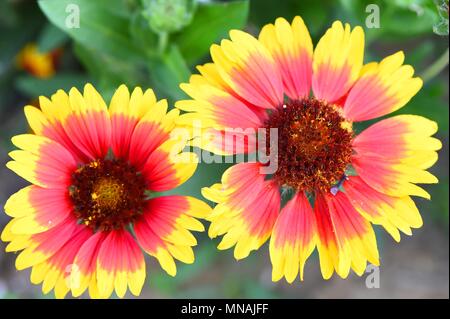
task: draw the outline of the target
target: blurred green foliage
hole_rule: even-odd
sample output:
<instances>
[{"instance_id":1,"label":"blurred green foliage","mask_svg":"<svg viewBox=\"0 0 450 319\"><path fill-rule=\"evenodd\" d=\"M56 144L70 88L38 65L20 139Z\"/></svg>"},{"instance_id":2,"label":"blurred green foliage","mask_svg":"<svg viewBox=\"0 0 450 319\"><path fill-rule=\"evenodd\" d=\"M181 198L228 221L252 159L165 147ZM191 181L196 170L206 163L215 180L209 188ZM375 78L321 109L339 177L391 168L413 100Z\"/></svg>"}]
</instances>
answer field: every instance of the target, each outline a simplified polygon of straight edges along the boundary
<instances>
[{"instance_id":1,"label":"blurred green foliage","mask_svg":"<svg viewBox=\"0 0 450 319\"><path fill-rule=\"evenodd\" d=\"M86 81L92 81L106 99L110 98L118 85L124 83L130 86L154 87L158 98L168 98L171 106L175 100L185 97L178 84L188 80L196 65L209 61L209 46L226 37L230 28L245 29L256 35L264 24L273 22L278 16L290 20L296 15L302 15L315 43L334 20L338 19L356 25L364 25L369 13L366 6L373 3L380 8L380 28L366 28L366 62L382 58L399 50L404 50L409 64L413 65L419 75L426 77L424 88L407 106L398 112L424 115L438 122L440 129L438 135L444 144L440 161L433 171L440 179L440 184L428 187L433 197L432 202L418 201L427 215L431 215L448 227L448 128L448 69L443 73L439 73L448 65L448 0L286 0L282 1L266 0L207 1L187 0L158 1L154 0L62 0L14 1L0 1L0 115L4 124L8 115L21 113L21 105L29 103L40 95L50 95L58 89L69 89L72 85L81 88ZM201 246L196 249L196 262L192 265L180 265L176 279L169 277L157 266L149 277L161 295L179 297L277 297L279 292L265 286L253 275L243 279L231 272L214 287L202 278L205 272L227 262L235 266L231 251L221 255L216 253L215 242L207 241L203 233ZM59 48L64 49L56 74L48 79L41 79L16 68L15 56L29 42L36 42L40 51L44 53ZM217 182L227 165L209 165L201 164L193 178L172 193L188 194L200 197L200 188ZM25 122L21 116L19 121L5 125L1 135L3 147L14 133L26 130ZM72 4L77 5L80 11L80 28L68 28L66 19L72 12L66 10ZM250 274L258 259L254 254L239 266L247 267ZM195 289L188 285L192 280L196 281ZM220 276L224 269L218 269Z\"/></svg>"}]
</instances>

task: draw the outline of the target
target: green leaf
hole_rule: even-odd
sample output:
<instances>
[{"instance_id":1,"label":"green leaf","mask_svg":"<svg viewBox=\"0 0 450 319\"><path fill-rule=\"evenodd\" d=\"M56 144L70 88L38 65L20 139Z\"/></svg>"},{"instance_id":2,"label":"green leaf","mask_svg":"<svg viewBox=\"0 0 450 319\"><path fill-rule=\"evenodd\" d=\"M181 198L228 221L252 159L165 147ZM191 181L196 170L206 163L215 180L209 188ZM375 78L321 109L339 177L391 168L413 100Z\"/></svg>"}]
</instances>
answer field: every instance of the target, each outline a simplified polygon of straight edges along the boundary
<instances>
[{"instance_id":1,"label":"green leaf","mask_svg":"<svg viewBox=\"0 0 450 319\"><path fill-rule=\"evenodd\" d=\"M168 51L160 57L150 59L150 63L149 63L153 87L160 93L175 100L186 97L179 87L179 84L185 82L189 79L190 72L184 59L176 45L171 45Z\"/></svg>"},{"instance_id":2,"label":"green leaf","mask_svg":"<svg viewBox=\"0 0 450 319\"><path fill-rule=\"evenodd\" d=\"M132 17L130 22L129 31L132 37L132 41L138 46L142 48L149 57L156 54L158 47L158 35L153 32L150 28L148 23L143 16L141 12L136 12Z\"/></svg>"},{"instance_id":3,"label":"green leaf","mask_svg":"<svg viewBox=\"0 0 450 319\"><path fill-rule=\"evenodd\" d=\"M22 76L17 78L15 83L18 90L25 94L31 98L35 98L42 95L49 96L56 92L59 89L68 90L73 87L77 87L79 89L83 88L84 84L88 82L88 78L84 74L74 73L59 73L54 76L48 79L42 79L30 76Z\"/></svg>"},{"instance_id":4,"label":"green leaf","mask_svg":"<svg viewBox=\"0 0 450 319\"><path fill-rule=\"evenodd\" d=\"M433 32L433 26L438 19L437 13L429 8L423 8L420 12L409 10L395 10L389 12L389 14L381 15L381 28L385 36L389 35L393 40L398 41L399 37L398 36L410 37L413 35L418 35Z\"/></svg>"},{"instance_id":5,"label":"green leaf","mask_svg":"<svg viewBox=\"0 0 450 319\"><path fill-rule=\"evenodd\" d=\"M365 11L369 4L377 5L380 9L380 28L366 28L366 44L371 42L377 38L381 37L385 40L395 41L397 43L402 40L406 40L414 36L433 32L432 31L433 24L439 19L432 0L340 0L340 6L336 8L337 13L336 17L342 20L348 21L355 25L365 25L365 21L369 13Z\"/></svg>"},{"instance_id":6,"label":"green leaf","mask_svg":"<svg viewBox=\"0 0 450 319\"><path fill-rule=\"evenodd\" d=\"M105 54L98 50L89 49L77 43L74 47L74 52L79 60L91 75L95 81L98 89L106 101L108 100L119 86L124 83L131 89L135 86L139 85L147 88L150 84L147 76L141 72L140 73L139 65L129 63L125 60L118 59Z\"/></svg>"},{"instance_id":7,"label":"green leaf","mask_svg":"<svg viewBox=\"0 0 450 319\"><path fill-rule=\"evenodd\" d=\"M40 34L38 40L38 47L39 51L44 53L52 51L52 50L62 46L68 39L67 34L60 30L60 29L49 23L43 28Z\"/></svg>"},{"instance_id":8,"label":"green leaf","mask_svg":"<svg viewBox=\"0 0 450 319\"><path fill-rule=\"evenodd\" d=\"M93 0L40 0L39 5L41 9L51 22L66 33L76 41L87 47L100 50L104 52L120 58L129 60L142 58L142 53L139 48L131 41L131 37L129 33L129 19L117 13L120 11L116 7L121 1ZM66 12L66 8L72 8L74 5L79 7L79 27L68 27L65 20L71 17L72 12Z\"/></svg>"},{"instance_id":9,"label":"green leaf","mask_svg":"<svg viewBox=\"0 0 450 319\"><path fill-rule=\"evenodd\" d=\"M239 29L244 27L248 18L249 5L249 1L235 1L226 3L199 3L193 22L179 33L175 35L173 40L178 46L181 53L189 64L195 63L207 53L211 44L222 38L227 36L227 32L232 29Z\"/></svg>"}]
</instances>

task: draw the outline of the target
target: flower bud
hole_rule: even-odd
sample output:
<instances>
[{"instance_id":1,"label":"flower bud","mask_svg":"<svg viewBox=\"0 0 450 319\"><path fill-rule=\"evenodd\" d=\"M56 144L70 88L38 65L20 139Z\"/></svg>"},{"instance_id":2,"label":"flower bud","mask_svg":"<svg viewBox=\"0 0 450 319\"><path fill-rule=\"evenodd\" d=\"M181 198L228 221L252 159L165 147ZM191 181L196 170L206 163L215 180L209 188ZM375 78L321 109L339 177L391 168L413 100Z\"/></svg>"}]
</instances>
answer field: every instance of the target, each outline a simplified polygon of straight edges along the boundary
<instances>
[{"instance_id":1,"label":"flower bud","mask_svg":"<svg viewBox=\"0 0 450 319\"><path fill-rule=\"evenodd\" d=\"M151 28L155 33L172 33L180 30L184 27L190 24L196 7L196 0L143 0L144 9L143 14L148 21Z\"/></svg>"}]
</instances>

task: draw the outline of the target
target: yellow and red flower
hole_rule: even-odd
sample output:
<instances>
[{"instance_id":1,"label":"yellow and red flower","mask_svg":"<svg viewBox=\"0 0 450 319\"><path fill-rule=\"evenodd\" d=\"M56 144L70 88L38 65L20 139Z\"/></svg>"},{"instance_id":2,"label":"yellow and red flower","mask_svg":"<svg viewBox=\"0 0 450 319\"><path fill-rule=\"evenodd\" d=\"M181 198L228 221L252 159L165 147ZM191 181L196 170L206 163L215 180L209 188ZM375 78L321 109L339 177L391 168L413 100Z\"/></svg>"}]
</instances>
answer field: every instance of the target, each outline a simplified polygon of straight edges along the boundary
<instances>
[{"instance_id":1,"label":"yellow and red flower","mask_svg":"<svg viewBox=\"0 0 450 319\"><path fill-rule=\"evenodd\" d=\"M58 48L46 53L39 52L38 46L34 43L29 43L19 52L16 58L16 63L18 67L28 72L34 76L40 78L48 78L54 75L59 62L60 57L62 53L62 49Z\"/></svg>"},{"instance_id":2,"label":"yellow and red flower","mask_svg":"<svg viewBox=\"0 0 450 319\"><path fill-rule=\"evenodd\" d=\"M33 184L10 196L5 206L5 212L13 218L2 232L2 240L9 242L6 251L23 251L17 256L16 266L19 271L32 266L31 281L35 284L42 283L43 292L47 293L54 289L56 297L63 297L71 290L73 296L80 296L87 288L91 297L108 298L114 290L119 297L123 297L129 287L132 294L139 295L146 276L144 256L141 249L157 258L162 268L173 277L177 273L174 258L186 263L194 262L193 247L197 241L190 231L204 231L203 225L198 219L210 214L210 207L200 200L186 196L160 196L156 193L173 189L187 180L195 172L197 161L194 153L182 152L185 142L173 138L170 134L179 115L176 109L167 112L167 100L157 101L153 91L135 88L131 94L124 85L120 86L112 98L109 108L92 85L86 84L83 94L73 87L68 94L60 90L50 98L40 96L40 109L26 105L25 114L34 134L15 135L11 141L20 149L10 152L12 159L6 166Z\"/></svg>"},{"instance_id":3,"label":"yellow and red flower","mask_svg":"<svg viewBox=\"0 0 450 319\"><path fill-rule=\"evenodd\" d=\"M209 237L223 236L218 249L233 248L235 259L245 258L270 238L270 255L273 267L272 277L275 282L284 277L292 283L299 274L302 280L305 261L317 247L323 277L327 279L335 272L344 279L352 269L361 276L368 262L378 266L379 256L372 224L381 225L399 242L401 232L410 235L411 229L422 226L422 219L410 195L429 198L429 194L416 183L436 183L437 179L426 170L437 161L437 151L441 146L440 141L431 137L438 130L435 122L416 115L400 115L385 119L356 134L353 123L375 119L400 109L421 89L422 80L413 76L413 67L404 64L404 54L399 52L384 58L381 62L364 64L364 33L361 27L352 28L337 21L326 32L314 49L310 35L302 19L297 16L292 23L280 18L264 27L257 38L237 29L230 32L230 39L211 47L212 62L198 67L200 74L193 75L188 83L180 86L192 99L178 102L175 107L187 112L180 116L179 123L185 125L201 125L204 134L194 137L193 144L220 154L235 154L238 148L229 148L230 141L223 137L229 128L254 128L253 133L247 133L244 151L248 153L255 151L253 143L257 136L257 129L278 128L278 170L271 175L262 173L263 163L240 163L229 168L223 175L221 182L203 190L203 196L217 203L210 217ZM283 206L282 194L292 194L292 198Z\"/></svg>"}]
</instances>

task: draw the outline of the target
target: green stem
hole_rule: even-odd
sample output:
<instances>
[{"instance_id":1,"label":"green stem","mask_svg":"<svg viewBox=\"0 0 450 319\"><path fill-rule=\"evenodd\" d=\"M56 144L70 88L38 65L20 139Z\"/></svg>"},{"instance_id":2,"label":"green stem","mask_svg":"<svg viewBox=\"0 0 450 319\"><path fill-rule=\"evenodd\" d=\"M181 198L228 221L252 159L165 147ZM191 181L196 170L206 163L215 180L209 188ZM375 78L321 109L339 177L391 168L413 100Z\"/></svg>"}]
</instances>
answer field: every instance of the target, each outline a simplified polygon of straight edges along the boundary
<instances>
[{"instance_id":1,"label":"green stem","mask_svg":"<svg viewBox=\"0 0 450 319\"><path fill-rule=\"evenodd\" d=\"M159 34L158 47L158 51L160 54L164 53L165 50L167 46L168 42L168 33L166 32L162 32L160 33Z\"/></svg>"},{"instance_id":2,"label":"green stem","mask_svg":"<svg viewBox=\"0 0 450 319\"><path fill-rule=\"evenodd\" d=\"M422 72L421 77L425 83L429 81L440 73L449 63L449 48L447 48L447 50L431 65Z\"/></svg>"}]
</instances>

